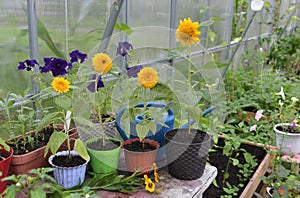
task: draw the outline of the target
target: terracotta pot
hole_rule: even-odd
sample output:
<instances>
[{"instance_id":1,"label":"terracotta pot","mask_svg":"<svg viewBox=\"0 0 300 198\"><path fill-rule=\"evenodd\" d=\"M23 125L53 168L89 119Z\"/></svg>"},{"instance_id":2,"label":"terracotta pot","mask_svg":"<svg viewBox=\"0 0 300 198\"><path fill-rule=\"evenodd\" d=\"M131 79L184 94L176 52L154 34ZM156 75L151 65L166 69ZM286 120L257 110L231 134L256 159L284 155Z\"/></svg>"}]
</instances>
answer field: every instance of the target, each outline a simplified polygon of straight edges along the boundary
<instances>
[{"instance_id":1,"label":"terracotta pot","mask_svg":"<svg viewBox=\"0 0 300 198\"><path fill-rule=\"evenodd\" d=\"M0 162L0 170L1 174L0 178L0 196L6 188L6 183L8 182L4 181L1 181L3 178L7 177L10 165L11 159L13 154L13 150L11 147L9 152L3 149L0 149L0 152L3 152L10 155L5 159L1 161Z\"/></svg>"},{"instance_id":2,"label":"terracotta pot","mask_svg":"<svg viewBox=\"0 0 300 198\"><path fill-rule=\"evenodd\" d=\"M13 155L11 161L10 169L9 171L9 175L12 175L27 174L30 169L34 169L44 167L48 167L51 165L48 163L48 159L50 155L50 152L45 158L44 155L44 151L46 147L47 146L42 147L28 153L20 155ZM70 137L73 138L77 139L78 137L78 133L76 129L73 129L70 133ZM67 146L66 140L60 148L59 151L66 150ZM22 138L22 136L18 136L14 138L9 140L9 141L13 141L13 140ZM57 128L61 130L63 129L63 125L57 125ZM35 131L32 131L25 134L30 135L36 133ZM75 141L71 141L71 146L73 146Z\"/></svg>"},{"instance_id":3,"label":"terracotta pot","mask_svg":"<svg viewBox=\"0 0 300 198\"><path fill-rule=\"evenodd\" d=\"M123 142L122 146L124 149L126 165L129 172L136 172L134 171L140 170L139 172L146 174L150 173L152 170L153 163L155 162L157 152L159 148L159 144L157 141L148 139L144 139L145 142L155 147L156 147L156 149L151 151L145 152L140 152L130 151L124 148L124 146L124 145L133 143L134 142L140 141L138 137L133 139L129 139Z\"/></svg>"},{"instance_id":4,"label":"terracotta pot","mask_svg":"<svg viewBox=\"0 0 300 198\"><path fill-rule=\"evenodd\" d=\"M237 114L240 119L241 120L245 122L247 122L252 119L255 119L256 112L244 111L240 112L237 113L239 114ZM265 116L261 118L261 120L268 119L266 120L270 120L270 116Z\"/></svg>"}]
</instances>

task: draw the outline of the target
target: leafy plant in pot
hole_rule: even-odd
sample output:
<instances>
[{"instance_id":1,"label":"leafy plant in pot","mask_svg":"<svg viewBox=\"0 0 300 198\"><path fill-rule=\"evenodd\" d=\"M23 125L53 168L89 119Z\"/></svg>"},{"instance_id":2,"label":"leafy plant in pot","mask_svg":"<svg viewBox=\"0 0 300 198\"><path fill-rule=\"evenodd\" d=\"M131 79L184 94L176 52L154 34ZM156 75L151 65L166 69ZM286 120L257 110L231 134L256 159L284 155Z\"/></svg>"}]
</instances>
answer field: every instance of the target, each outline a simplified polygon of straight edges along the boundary
<instances>
[{"instance_id":1,"label":"leafy plant in pot","mask_svg":"<svg viewBox=\"0 0 300 198\"><path fill-rule=\"evenodd\" d=\"M55 106L51 106L43 107L42 104L45 100L54 98L59 93L67 92L70 88L75 88L76 80L76 73L80 63L82 63L86 57L86 54L83 54L77 50L75 50L70 53L70 61L54 57L45 57L43 66L39 64L37 60L27 60L20 62L17 69L21 71L25 70L31 73L33 79L39 87L39 93L31 96L29 91L22 91L20 95L9 93L5 99L0 104L4 106L8 121L8 132L13 134L13 138L7 141L10 145L15 146L14 149L15 154L12 159L10 174L18 174L27 173L28 170L45 166L49 166L47 160L43 158L44 149L50 136L53 131L53 127L48 127L51 122L53 114L49 111L54 111ZM12 117L10 110L15 106L20 109L16 109L17 115ZM68 103L62 105L71 106L71 101L67 101ZM46 104L51 104L49 100ZM35 160L35 164L31 162ZM61 97L65 97L63 94Z\"/></svg>"},{"instance_id":2,"label":"leafy plant in pot","mask_svg":"<svg viewBox=\"0 0 300 198\"><path fill-rule=\"evenodd\" d=\"M92 83L87 87L91 91L87 94L93 93L94 100L94 104L92 106L92 114L97 122L96 133L92 133L94 137L90 138L86 141L86 145L88 152L91 157L90 165L95 173L100 174L110 174L117 171L118 165L118 161L120 153L121 147L121 141L116 138L116 133L114 115L107 111L111 97L111 84L109 85L110 82L107 82L106 79L109 74L111 70L112 65L112 61L108 55L104 53L97 53L92 59L93 67L96 73ZM105 114L107 118L104 118ZM92 89L91 85L94 86ZM91 129L90 127L86 130ZM110 121L108 123L105 121Z\"/></svg>"},{"instance_id":3,"label":"leafy plant in pot","mask_svg":"<svg viewBox=\"0 0 300 198\"><path fill-rule=\"evenodd\" d=\"M7 176L9 171L10 163L13 153L13 149L9 147L1 137L0 138L0 195L6 188L6 181L1 181L3 178Z\"/></svg>"},{"instance_id":4,"label":"leafy plant in pot","mask_svg":"<svg viewBox=\"0 0 300 198\"><path fill-rule=\"evenodd\" d=\"M187 113L187 128L174 129L169 131L165 134L165 138L167 159L169 173L175 178L185 180L192 180L200 178L204 171L209 150L211 146L211 136L207 133L197 129L191 129L192 119L198 122L200 119L201 111L199 107L192 102L198 101L199 98L193 93L192 89L193 87L192 82L191 45L201 40L197 37L201 34L198 30L199 26L198 22L192 22L190 18L185 19L179 23L176 33L176 38L185 46L187 46L187 59L188 63L187 74L187 88L184 93L180 93L187 99L180 103Z\"/></svg>"},{"instance_id":5,"label":"leafy plant in pot","mask_svg":"<svg viewBox=\"0 0 300 198\"><path fill-rule=\"evenodd\" d=\"M138 171L145 174L151 172L151 167L155 161L157 152L160 146L157 141L146 138L146 137L150 130L154 135L156 131L156 125L154 117L147 110L147 89L153 88L158 82L158 75L155 69L149 67L145 67L139 71L138 76L138 82L142 85L143 89L143 97L144 99L141 122L137 123L136 128L136 132L139 138L129 139L123 142L122 147L124 150L127 169L129 172L133 172Z\"/></svg>"},{"instance_id":6,"label":"leafy plant in pot","mask_svg":"<svg viewBox=\"0 0 300 198\"><path fill-rule=\"evenodd\" d=\"M299 99L295 97L291 97L291 102L286 107L285 102L286 100L284 91L282 87L281 86L281 91L276 95L280 95L282 99L279 100L279 112L278 117L280 121L280 123L279 123L274 126L274 130L276 134L276 145L279 150L282 154L289 155L296 155L300 153L300 125L296 123L300 117L299 112L300 112L299 105Z\"/></svg>"}]
</instances>

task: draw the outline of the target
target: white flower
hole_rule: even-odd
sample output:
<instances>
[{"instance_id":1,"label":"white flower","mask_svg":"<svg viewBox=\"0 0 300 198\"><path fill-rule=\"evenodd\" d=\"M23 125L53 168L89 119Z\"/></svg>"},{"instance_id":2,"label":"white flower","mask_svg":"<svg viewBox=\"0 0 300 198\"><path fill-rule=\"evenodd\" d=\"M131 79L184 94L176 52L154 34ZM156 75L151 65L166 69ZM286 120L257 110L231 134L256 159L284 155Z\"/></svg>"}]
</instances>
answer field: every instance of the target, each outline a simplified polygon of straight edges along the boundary
<instances>
[{"instance_id":1,"label":"white flower","mask_svg":"<svg viewBox=\"0 0 300 198\"><path fill-rule=\"evenodd\" d=\"M275 94L277 95L281 95L282 97L284 101L285 99L285 94L283 90L283 87L281 87L281 91Z\"/></svg>"},{"instance_id":2,"label":"white flower","mask_svg":"<svg viewBox=\"0 0 300 198\"><path fill-rule=\"evenodd\" d=\"M256 124L250 127L250 131L252 131L256 130L257 126Z\"/></svg>"},{"instance_id":3,"label":"white flower","mask_svg":"<svg viewBox=\"0 0 300 198\"><path fill-rule=\"evenodd\" d=\"M251 5L251 9L254 11L259 11L263 8L264 2L263 0L252 0Z\"/></svg>"},{"instance_id":4,"label":"white flower","mask_svg":"<svg viewBox=\"0 0 300 198\"><path fill-rule=\"evenodd\" d=\"M299 99L295 97L292 97L291 99L293 103L297 103L295 102L299 101Z\"/></svg>"},{"instance_id":5,"label":"white flower","mask_svg":"<svg viewBox=\"0 0 300 198\"><path fill-rule=\"evenodd\" d=\"M262 116L263 110L258 110L256 113L255 118L258 122L260 119L263 115Z\"/></svg>"},{"instance_id":6,"label":"white flower","mask_svg":"<svg viewBox=\"0 0 300 198\"><path fill-rule=\"evenodd\" d=\"M284 103L280 100L279 99L279 103L280 107L282 107Z\"/></svg>"}]
</instances>

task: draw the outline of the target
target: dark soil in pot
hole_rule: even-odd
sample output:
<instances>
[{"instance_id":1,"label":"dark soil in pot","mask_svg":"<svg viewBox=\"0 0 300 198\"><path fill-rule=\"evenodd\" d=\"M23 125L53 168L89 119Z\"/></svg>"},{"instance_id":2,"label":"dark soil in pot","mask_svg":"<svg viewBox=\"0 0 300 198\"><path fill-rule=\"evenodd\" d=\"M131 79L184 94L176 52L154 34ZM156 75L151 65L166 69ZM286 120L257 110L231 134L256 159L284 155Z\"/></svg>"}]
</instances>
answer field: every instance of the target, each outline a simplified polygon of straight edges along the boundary
<instances>
[{"instance_id":1,"label":"dark soil in pot","mask_svg":"<svg viewBox=\"0 0 300 198\"><path fill-rule=\"evenodd\" d=\"M10 154L5 152L0 152L0 161L4 160L10 156Z\"/></svg>"},{"instance_id":2,"label":"dark soil in pot","mask_svg":"<svg viewBox=\"0 0 300 198\"><path fill-rule=\"evenodd\" d=\"M221 197L221 195L227 195L227 194L223 189L223 188L226 184L223 185L224 172L226 168L228 160L228 157L222 154L222 150L217 148L213 148L217 150L215 151L217 152L210 152L208 157L208 161L211 165L216 167L218 170L218 174L216 178L216 182L218 186L218 187L213 184L210 185L208 189L204 192L203 197L208 198L214 198ZM239 189L238 194L238 195L233 197L239 197L248 183L254 173L254 171L252 174L247 181L248 182L242 182L240 179L244 177L243 173L238 172L240 170L237 166L233 166L230 162L229 169L229 176L230 177L225 180L233 186L237 186L242 183L244 184L244 187ZM244 144L242 144L239 150L244 149L256 157L257 161L257 167L253 170L255 171L263 159L266 154L266 151L262 148L250 145ZM239 156L236 158L238 159L240 164L245 164L246 162L243 156L242 151ZM217 145L224 145L224 140L220 138Z\"/></svg>"},{"instance_id":3,"label":"dark soil in pot","mask_svg":"<svg viewBox=\"0 0 300 198\"><path fill-rule=\"evenodd\" d=\"M55 156L53 159L52 163L57 166L64 167L74 167L79 166L85 163L87 161L85 160L79 156L74 156L70 157L66 156Z\"/></svg>"},{"instance_id":4,"label":"dark soil in pot","mask_svg":"<svg viewBox=\"0 0 300 198\"><path fill-rule=\"evenodd\" d=\"M156 147L146 142L136 141L135 141L128 144L123 145L124 148L130 151L141 152L146 152L151 151L156 149Z\"/></svg>"},{"instance_id":5,"label":"dark soil in pot","mask_svg":"<svg viewBox=\"0 0 300 198\"><path fill-rule=\"evenodd\" d=\"M280 131L289 133L293 133L298 134L296 133L300 134L299 127L294 128L293 126L287 126L281 127L283 126L277 126L276 128Z\"/></svg>"},{"instance_id":6,"label":"dark soil in pot","mask_svg":"<svg viewBox=\"0 0 300 198\"><path fill-rule=\"evenodd\" d=\"M24 140L25 139L21 138L16 141L12 142L7 142L8 145L13 148L14 153L12 154L15 155L20 155L25 154L29 152L33 151L46 145L47 145L48 141L49 141L50 137L54 131L54 128L46 127L40 132L35 134L29 135L31 136L26 136L26 142L27 142L24 147Z\"/></svg>"},{"instance_id":7,"label":"dark soil in pot","mask_svg":"<svg viewBox=\"0 0 300 198\"><path fill-rule=\"evenodd\" d=\"M102 151L106 151L115 149L119 147L121 143L119 141L115 141L110 139L105 139L105 145L103 145L103 142L101 138L100 137L97 141L89 143L87 146L89 148L95 150Z\"/></svg>"}]
</instances>

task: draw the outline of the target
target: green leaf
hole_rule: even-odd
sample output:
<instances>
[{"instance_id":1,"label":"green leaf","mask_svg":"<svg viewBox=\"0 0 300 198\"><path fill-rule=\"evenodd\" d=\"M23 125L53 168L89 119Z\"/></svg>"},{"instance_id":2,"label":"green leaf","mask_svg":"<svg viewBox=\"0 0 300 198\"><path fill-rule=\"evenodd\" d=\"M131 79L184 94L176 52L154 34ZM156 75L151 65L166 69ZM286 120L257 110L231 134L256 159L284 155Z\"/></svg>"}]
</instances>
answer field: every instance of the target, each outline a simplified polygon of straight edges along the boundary
<instances>
[{"instance_id":1,"label":"green leaf","mask_svg":"<svg viewBox=\"0 0 300 198\"><path fill-rule=\"evenodd\" d=\"M94 124L91 120L84 118L80 116L75 116L77 117L73 117L73 121L74 120L76 124L84 126L89 126L93 127L94 125Z\"/></svg>"},{"instance_id":2,"label":"green leaf","mask_svg":"<svg viewBox=\"0 0 300 198\"><path fill-rule=\"evenodd\" d=\"M116 23L115 26L116 29L120 31L122 31L129 35L134 31L126 24L124 23Z\"/></svg>"},{"instance_id":3,"label":"green leaf","mask_svg":"<svg viewBox=\"0 0 300 198\"><path fill-rule=\"evenodd\" d=\"M208 34L209 37L212 42L214 42L215 37L215 33L213 31L209 31Z\"/></svg>"},{"instance_id":4,"label":"green leaf","mask_svg":"<svg viewBox=\"0 0 300 198\"><path fill-rule=\"evenodd\" d=\"M45 149L44 156L44 158L47 154L50 148L52 154L55 154L64 141L68 138L68 135L66 133L60 132L56 132L55 130L51 136L47 145Z\"/></svg>"},{"instance_id":5,"label":"green leaf","mask_svg":"<svg viewBox=\"0 0 300 198\"><path fill-rule=\"evenodd\" d=\"M200 14L206 11L209 7L205 5L201 7L199 11L200 13Z\"/></svg>"},{"instance_id":6,"label":"green leaf","mask_svg":"<svg viewBox=\"0 0 300 198\"><path fill-rule=\"evenodd\" d=\"M156 129L157 131L156 127L156 123L154 121L150 121L149 124L149 128L155 136L156 133Z\"/></svg>"},{"instance_id":7,"label":"green leaf","mask_svg":"<svg viewBox=\"0 0 300 198\"><path fill-rule=\"evenodd\" d=\"M66 59L65 55L60 51L58 49L52 40L52 39L47 29L39 18L37 18L37 25L38 33L38 37L43 40L51 51L58 57L64 59Z\"/></svg>"},{"instance_id":8,"label":"green leaf","mask_svg":"<svg viewBox=\"0 0 300 198\"><path fill-rule=\"evenodd\" d=\"M140 139L143 140L146 136L148 133L150 129L149 121L145 121L138 123L136 126L136 131Z\"/></svg>"},{"instance_id":9,"label":"green leaf","mask_svg":"<svg viewBox=\"0 0 300 198\"><path fill-rule=\"evenodd\" d=\"M55 98L55 103L62 108L66 110L70 109L72 102L71 98L68 97L63 95L64 96L62 96Z\"/></svg>"},{"instance_id":10,"label":"green leaf","mask_svg":"<svg viewBox=\"0 0 300 198\"><path fill-rule=\"evenodd\" d=\"M87 161L89 158L89 156L86 148L85 145L81 140L77 139L75 142L75 143L74 147L77 152L81 157Z\"/></svg>"},{"instance_id":11,"label":"green leaf","mask_svg":"<svg viewBox=\"0 0 300 198\"><path fill-rule=\"evenodd\" d=\"M239 164L239 160L234 158L231 158L233 165L235 166Z\"/></svg>"},{"instance_id":12,"label":"green leaf","mask_svg":"<svg viewBox=\"0 0 300 198\"><path fill-rule=\"evenodd\" d=\"M199 24L199 26L200 28L212 25L214 22L214 20L210 20L212 19L205 21Z\"/></svg>"},{"instance_id":13,"label":"green leaf","mask_svg":"<svg viewBox=\"0 0 300 198\"><path fill-rule=\"evenodd\" d=\"M49 125L57 114L57 112L53 112L55 113L50 113L46 115L41 119L43 120L40 120L36 128L37 131L39 131L46 126Z\"/></svg>"},{"instance_id":14,"label":"green leaf","mask_svg":"<svg viewBox=\"0 0 300 198\"><path fill-rule=\"evenodd\" d=\"M9 103L7 105L7 107L11 107L15 102L15 100L13 100L9 101Z\"/></svg>"},{"instance_id":15,"label":"green leaf","mask_svg":"<svg viewBox=\"0 0 300 198\"><path fill-rule=\"evenodd\" d=\"M30 190L30 197L39 198L46 198L46 192L39 188L34 189Z\"/></svg>"}]
</instances>

